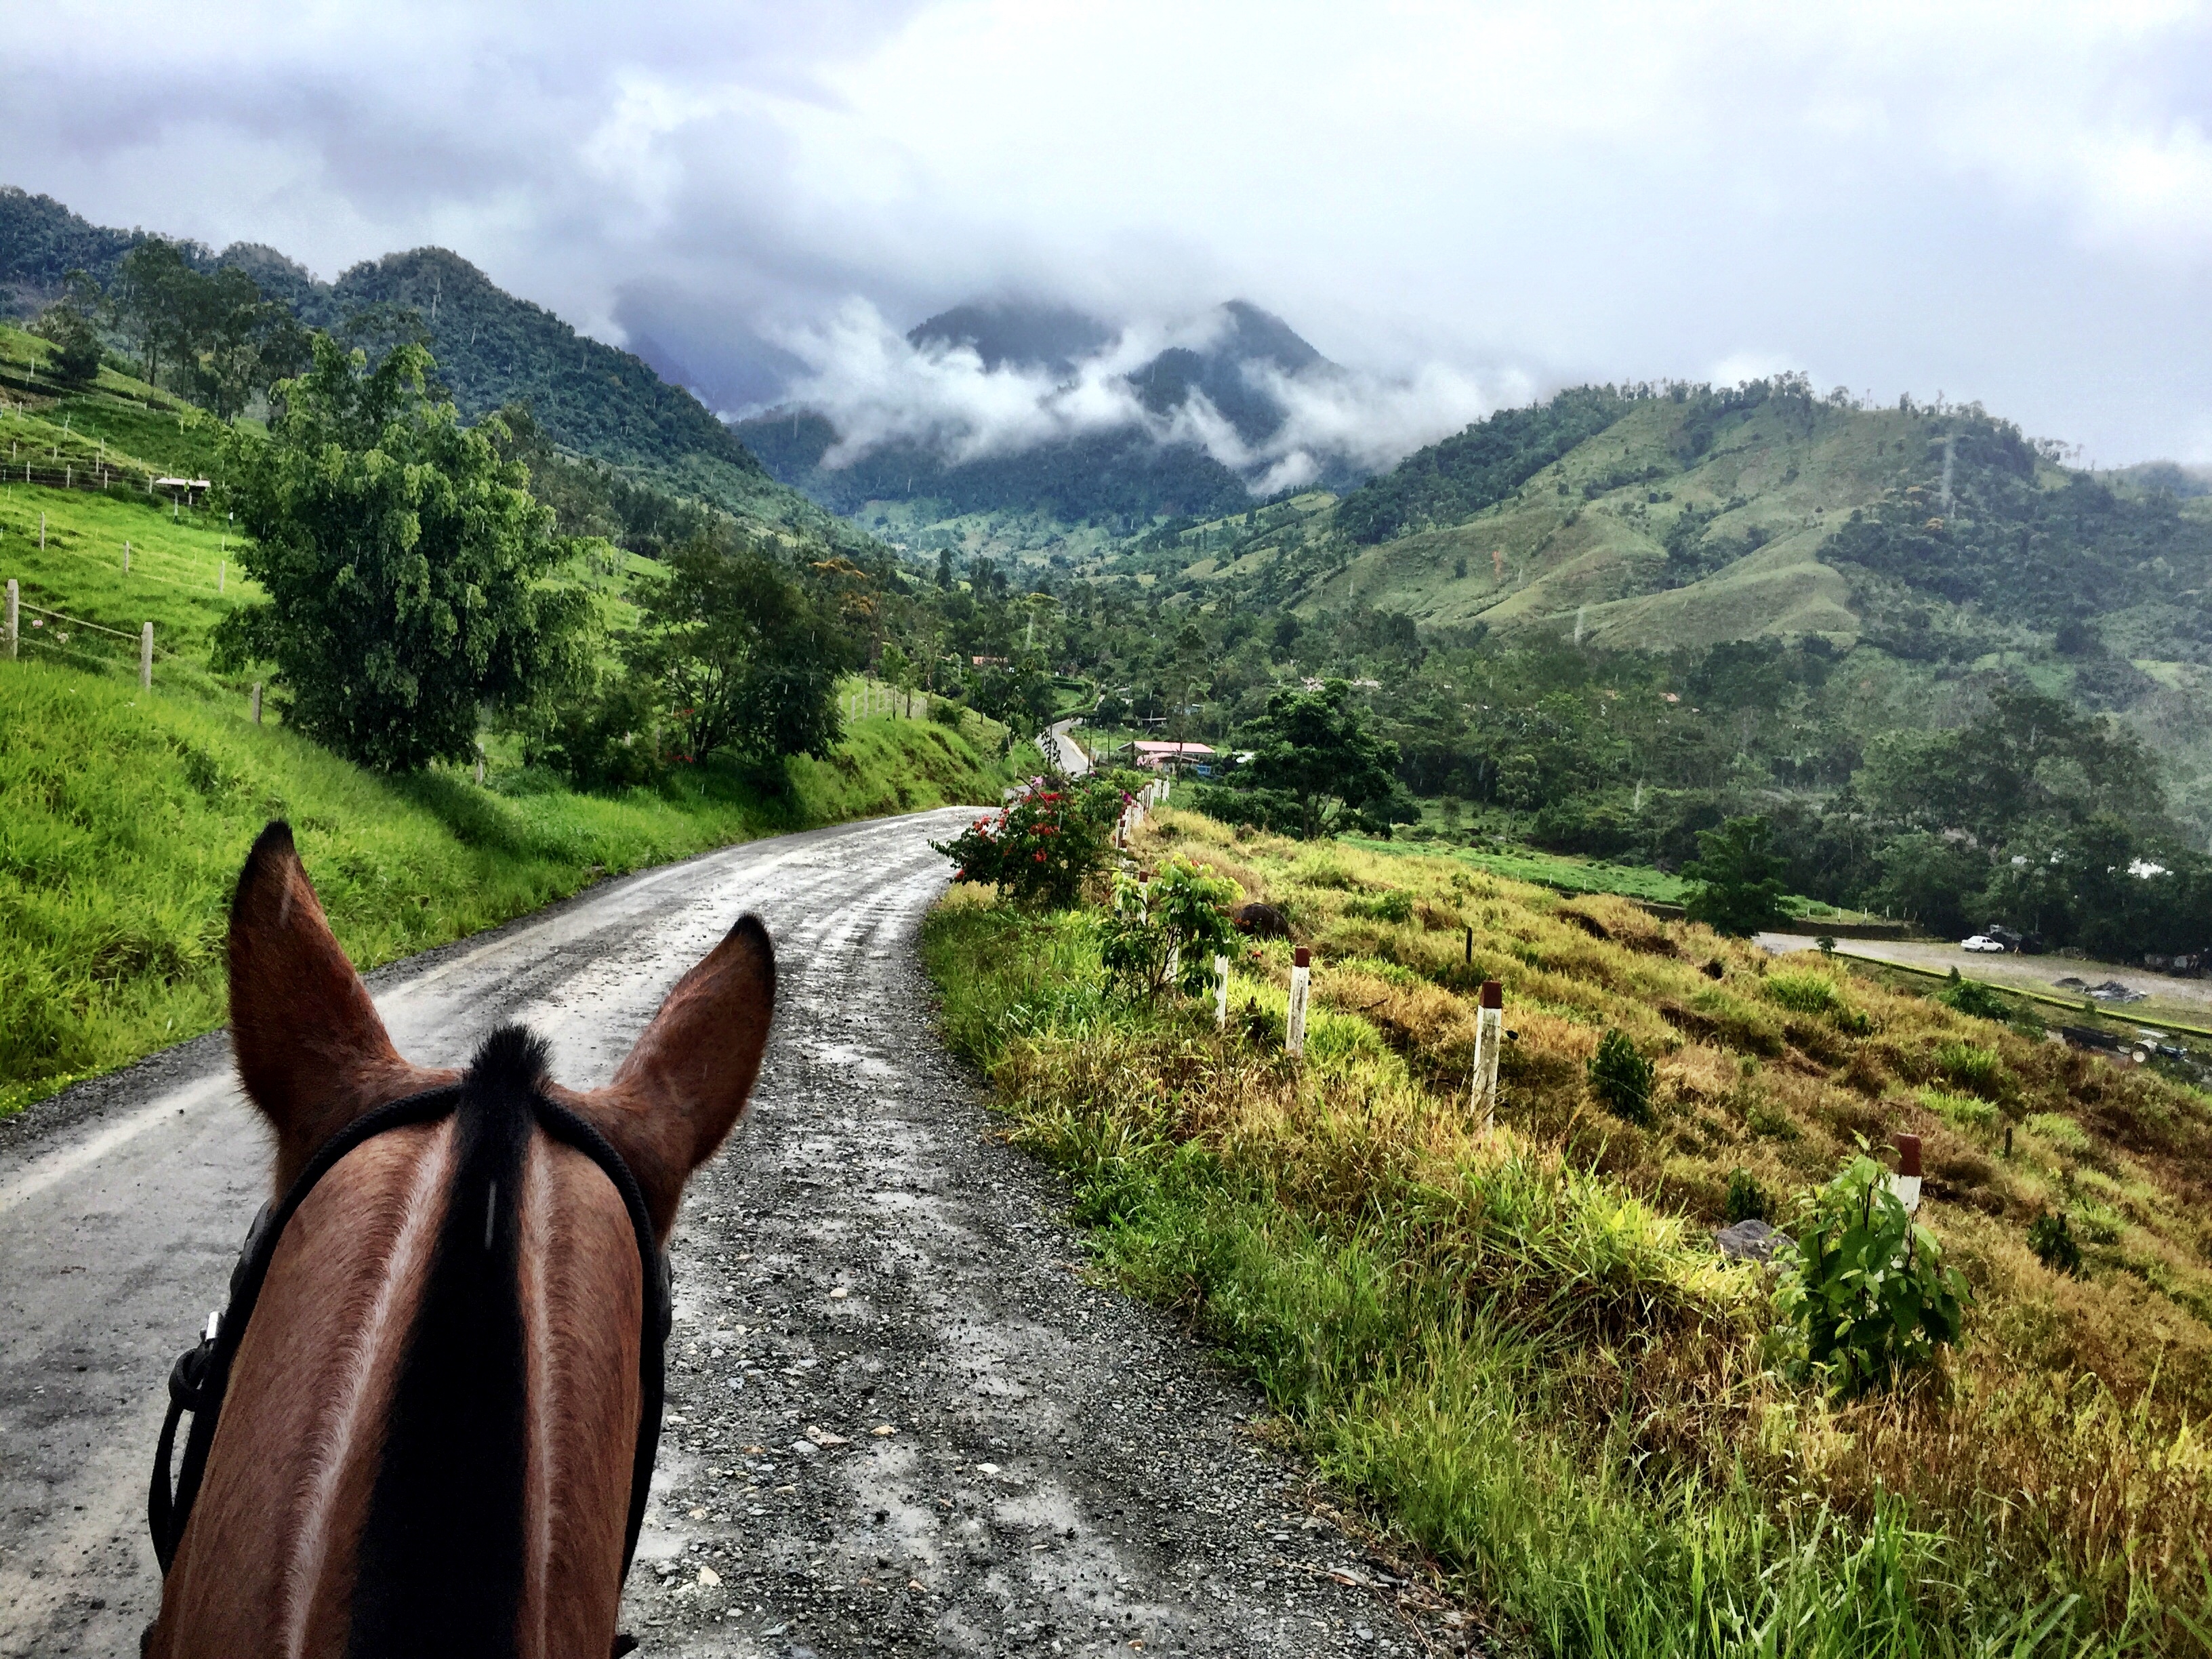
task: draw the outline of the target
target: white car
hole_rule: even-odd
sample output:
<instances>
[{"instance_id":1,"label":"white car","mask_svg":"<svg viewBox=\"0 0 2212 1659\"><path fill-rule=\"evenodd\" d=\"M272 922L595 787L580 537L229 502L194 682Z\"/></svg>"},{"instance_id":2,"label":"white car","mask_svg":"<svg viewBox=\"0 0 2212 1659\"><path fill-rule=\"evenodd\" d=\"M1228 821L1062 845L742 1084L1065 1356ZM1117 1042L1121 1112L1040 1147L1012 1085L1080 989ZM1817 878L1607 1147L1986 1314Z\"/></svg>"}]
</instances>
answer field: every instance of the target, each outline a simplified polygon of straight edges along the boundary
<instances>
[{"instance_id":1,"label":"white car","mask_svg":"<svg viewBox=\"0 0 2212 1659\"><path fill-rule=\"evenodd\" d=\"M1961 940L1961 949L1971 952L2002 953L2007 948L2004 945L1984 935L1978 934Z\"/></svg>"}]
</instances>

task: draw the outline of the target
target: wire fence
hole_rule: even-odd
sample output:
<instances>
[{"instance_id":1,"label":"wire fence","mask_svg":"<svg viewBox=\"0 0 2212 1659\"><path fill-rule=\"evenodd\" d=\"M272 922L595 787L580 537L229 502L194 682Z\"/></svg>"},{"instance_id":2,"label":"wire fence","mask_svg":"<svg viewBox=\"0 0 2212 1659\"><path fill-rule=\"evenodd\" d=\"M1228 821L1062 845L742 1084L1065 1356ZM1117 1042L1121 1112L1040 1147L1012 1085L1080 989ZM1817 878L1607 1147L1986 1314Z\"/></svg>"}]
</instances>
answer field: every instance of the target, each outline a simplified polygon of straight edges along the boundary
<instances>
[{"instance_id":1,"label":"wire fence","mask_svg":"<svg viewBox=\"0 0 2212 1659\"><path fill-rule=\"evenodd\" d=\"M34 660L62 661L88 670L137 678L146 665L147 645L143 629L135 633L43 607L19 599L14 654ZM153 684L182 685L200 692L234 694L240 689L210 672L204 665L155 644L150 651Z\"/></svg>"},{"instance_id":2,"label":"wire fence","mask_svg":"<svg viewBox=\"0 0 2212 1659\"><path fill-rule=\"evenodd\" d=\"M38 462L28 458L0 462L0 482L97 493L110 493L119 490L154 496L156 500L175 499L187 505L196 502L206 488L206 480L172 477L164 484L165 476L149 469L118 465L94 459Z\"/></svg>"}]
</instances>

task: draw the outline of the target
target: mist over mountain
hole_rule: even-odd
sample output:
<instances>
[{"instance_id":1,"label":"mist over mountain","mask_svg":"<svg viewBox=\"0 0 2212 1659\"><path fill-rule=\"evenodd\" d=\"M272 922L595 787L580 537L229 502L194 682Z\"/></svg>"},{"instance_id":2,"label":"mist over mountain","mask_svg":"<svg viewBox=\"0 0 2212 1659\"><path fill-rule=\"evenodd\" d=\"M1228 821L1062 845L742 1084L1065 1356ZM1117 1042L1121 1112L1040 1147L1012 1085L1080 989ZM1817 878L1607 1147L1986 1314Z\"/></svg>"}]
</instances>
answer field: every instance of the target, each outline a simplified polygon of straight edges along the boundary
<instances>
[{"instance_id":1,"label":"mist over mountain","mask_svg":"<svg viewBox=\"0 0 2212 1659\"><path fill-rule=\"evenodd\" d=\"M857 302L789 346L808 367L778 407L738 422L737 433L776 477L838 513L908 504L925 520L980 514L1033 514L1125 534L1152 518L1227 512L1279 492L1316 485L1343 489L1480 415L1496 401L1468 377L1441 371L1395 381L1362 374L1331 362L1285 320L1244 300L1233 300L1174 323L1118 325L1066 306L1006 301L961 304L898 333L872 307Z\"/></svg>"}]
</instances>

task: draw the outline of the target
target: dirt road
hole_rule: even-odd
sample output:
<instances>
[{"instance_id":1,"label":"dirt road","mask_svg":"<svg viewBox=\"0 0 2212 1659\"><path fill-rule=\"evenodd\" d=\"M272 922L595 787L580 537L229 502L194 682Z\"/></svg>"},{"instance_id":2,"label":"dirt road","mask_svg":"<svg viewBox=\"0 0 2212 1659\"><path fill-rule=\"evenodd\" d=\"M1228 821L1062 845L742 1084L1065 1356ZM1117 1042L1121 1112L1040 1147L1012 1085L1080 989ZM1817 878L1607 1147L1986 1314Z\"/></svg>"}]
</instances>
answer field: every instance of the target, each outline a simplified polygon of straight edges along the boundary
<instances>
[{"instance_id":1,"label":"dirt road","mask_svg":"<svg viewBox=\"0 0 2212 1659\"><path fill-rule=\"evenodd\" d=\"M691 1185L674 1244L678 1292L666 1437L624 1618L649 1655L1387 1654L1416 1650L1389 1585L1343 1535L1300 1509L1300 1474L1254 1437L1255 1396L1219 1377L1171 1322L1084 1279L1053 1180L994 1139L974 1082L937 1047L912 940L947 871L927 846L973 815L960 809L758 842L606 884L555 910L377 975L371 984L401 1049L428 1063L459 1062L488 1028L519 1018L550 1038L565 1081L602 1081L674 979L747 908L767 917L781 959L783 999L752 1121ZM260 1134L234 1094L218 1036L47 1103L0 1135L0 1655L132 1655L159 1589L142 1516L167 1364L214 1304L266 1179Z\"/></svg>"}]
</instances>

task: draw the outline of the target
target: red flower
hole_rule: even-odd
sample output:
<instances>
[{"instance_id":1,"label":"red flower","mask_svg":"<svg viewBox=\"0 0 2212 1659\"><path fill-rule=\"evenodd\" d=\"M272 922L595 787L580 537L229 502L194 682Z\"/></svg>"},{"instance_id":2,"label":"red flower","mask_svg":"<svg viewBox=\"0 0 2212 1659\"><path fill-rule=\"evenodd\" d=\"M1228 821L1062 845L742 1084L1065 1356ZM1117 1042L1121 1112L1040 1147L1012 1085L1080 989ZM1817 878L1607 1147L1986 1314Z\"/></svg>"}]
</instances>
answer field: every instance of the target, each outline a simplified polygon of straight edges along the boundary
<instances>
[{"instance_id":1,"label":"red flower","mask_svg":"<svg viewBox=\"0 0 2212 1659\"><path fill-rule=\"evenodd\" d=\"M1042 851L1039 851L1033 855L1034 861L1045 861L1046 855Z\"/></svg>"}]
</instances>

